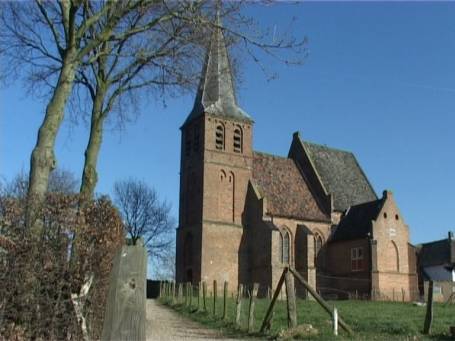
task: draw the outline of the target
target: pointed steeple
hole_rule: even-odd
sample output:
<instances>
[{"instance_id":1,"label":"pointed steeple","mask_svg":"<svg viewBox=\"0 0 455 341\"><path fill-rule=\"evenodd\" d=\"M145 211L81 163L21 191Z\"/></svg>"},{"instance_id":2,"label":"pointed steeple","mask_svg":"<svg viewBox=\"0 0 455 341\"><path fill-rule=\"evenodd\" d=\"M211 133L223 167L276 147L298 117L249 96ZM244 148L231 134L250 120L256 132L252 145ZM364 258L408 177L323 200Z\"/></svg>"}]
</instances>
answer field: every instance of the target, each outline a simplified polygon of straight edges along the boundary
<instances>
[{"instance_id":1,"label":"pointed steeple","mask_svg":"<svg viewBox=\"0 0 455 341\"><path fill-rule=\"evenodd\" d=\"M212 35L209 48L206 57L193 109L187 118L184 124L206 113L222 117L231 118L251 122L252 120L250 116L238 106L235 93L231 66L227 49L222 29L220 16L217 13L217 26Z\"/></svg>"}]
</instances>

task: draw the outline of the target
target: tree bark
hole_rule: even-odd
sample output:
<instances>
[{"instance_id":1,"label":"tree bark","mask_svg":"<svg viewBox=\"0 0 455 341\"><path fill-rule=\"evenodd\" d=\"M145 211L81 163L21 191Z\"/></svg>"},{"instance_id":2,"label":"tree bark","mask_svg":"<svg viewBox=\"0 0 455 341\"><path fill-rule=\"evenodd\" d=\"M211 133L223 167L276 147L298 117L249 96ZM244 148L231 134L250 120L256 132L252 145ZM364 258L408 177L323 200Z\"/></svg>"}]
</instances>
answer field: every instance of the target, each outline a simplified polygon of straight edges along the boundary
<instances>
[{"instance_id":1,"label":"tree bark","mask_svg":"<svg viewBox=\"0 0 455 341\"><path fill-rule=\"evenodd\" d=\"M66 51L56 87L46 108L46 113L42 124L39 129L37 140L31 156L28 196L30 201L27 210L27 223L31 224L36 206L43 198L47 190L50 172L56 167L56 160L54 152L55 141L64 116L64 112L65 106L71 92L78 62L76 58L76 49L73 48Z\"/></svg>"},{"instance_id":2,"label":"tree bark","mask_svg":"<svg viewBox=\"0 0 455 341\"><path fill-rule=\"evenodd\" d=\"M84 200L88 200L93 198L96 185L98 180L97 167L97 162L102 142L104 121L106 116L103 111L103 104L105 96L105 90L99 87L96 89L96 95L93 104L91 118L91 123L89 140L85 152L85 158L80 190L81 198Z\"/></svg>"}]
</instances>

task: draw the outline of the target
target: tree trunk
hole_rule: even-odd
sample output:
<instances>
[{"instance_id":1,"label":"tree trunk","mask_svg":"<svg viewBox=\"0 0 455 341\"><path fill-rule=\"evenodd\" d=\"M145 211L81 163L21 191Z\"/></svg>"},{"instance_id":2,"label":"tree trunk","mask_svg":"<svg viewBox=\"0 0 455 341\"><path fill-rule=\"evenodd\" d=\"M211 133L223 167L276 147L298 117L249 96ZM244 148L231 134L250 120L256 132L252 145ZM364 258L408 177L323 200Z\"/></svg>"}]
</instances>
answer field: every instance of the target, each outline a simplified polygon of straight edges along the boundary
<instances>
[{"instance_id":1,"label":"tree trunk","mask_svg":"<svg viewBox=\"0 0 455 341\"><path fill-rule=\"evenodd\" d=\"M85 152L85 158L83 171L80 190L81 198L84 200L88 200L93 198L96 185L98 180L97 170L97 162L102 141L103 130L103 126L106 115L103 112L103 104L105 95L105 91L97 87L96 95L93 103L91 123L89 140Z\"/></svg>"},{"instance_id":2,"label":"tree trunk","mask_svg":"<svg viewBox=\"0 0 455 341\"><path fill-rule=\"evenodd\" d=\"M55 141L64 116L65 106L71 92L78 62L76 60L76 49L71 49L66 52L56 87L48 104L43 122L39 129L36 145L31 155L28 195L30 201L27 210L27 224L32 223L34 209L44 196L47 190L50 172L56 167L56 161L54 151Z\"/></svg>"}]
</instances>

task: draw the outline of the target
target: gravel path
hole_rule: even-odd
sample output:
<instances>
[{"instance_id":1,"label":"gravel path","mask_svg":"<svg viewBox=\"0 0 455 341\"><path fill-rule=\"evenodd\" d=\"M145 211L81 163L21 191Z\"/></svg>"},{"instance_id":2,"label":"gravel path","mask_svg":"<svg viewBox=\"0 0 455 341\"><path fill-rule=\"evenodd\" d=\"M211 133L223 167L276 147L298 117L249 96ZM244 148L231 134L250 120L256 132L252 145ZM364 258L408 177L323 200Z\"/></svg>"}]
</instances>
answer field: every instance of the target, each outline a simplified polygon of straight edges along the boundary
<instances>
[{"instance_id":1,"label":"gravel path","mask_svg":"<svg viewBox=\"0 0 455 341\"><path fill-rule=\"evenodd\" d=\"M198 323L182 316L176 312L169 308L160 304L155 300L147 300L147 319L146 330L147 340L215 340L219 339L228 340L221 335L218 331L204 327Z\"/></svg>"}]
</instances>

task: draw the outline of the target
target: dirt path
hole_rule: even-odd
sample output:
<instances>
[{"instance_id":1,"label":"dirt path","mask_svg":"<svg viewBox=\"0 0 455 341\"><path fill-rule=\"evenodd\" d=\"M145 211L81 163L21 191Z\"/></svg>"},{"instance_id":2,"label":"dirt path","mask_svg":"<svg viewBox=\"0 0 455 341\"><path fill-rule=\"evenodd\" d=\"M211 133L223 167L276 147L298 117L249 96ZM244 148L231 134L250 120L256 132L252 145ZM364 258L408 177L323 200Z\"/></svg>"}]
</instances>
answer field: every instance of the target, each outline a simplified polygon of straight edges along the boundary
<instances>
[{"instance_id":1,"label":"dirt path","mask_svg":"<svg viewBox=\"0 0 455 341\"><path fill-rule=\"evenodd\" d=\"M147 340L215 340L219 339L228 340L215 330L209 329L192 320L187 319L171 309L165 306L161 305L155 300L147 300L147 319L146 330Z\"/></svg>"}]
</instances>

